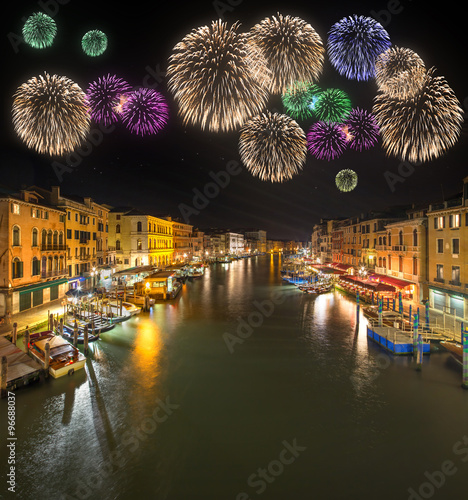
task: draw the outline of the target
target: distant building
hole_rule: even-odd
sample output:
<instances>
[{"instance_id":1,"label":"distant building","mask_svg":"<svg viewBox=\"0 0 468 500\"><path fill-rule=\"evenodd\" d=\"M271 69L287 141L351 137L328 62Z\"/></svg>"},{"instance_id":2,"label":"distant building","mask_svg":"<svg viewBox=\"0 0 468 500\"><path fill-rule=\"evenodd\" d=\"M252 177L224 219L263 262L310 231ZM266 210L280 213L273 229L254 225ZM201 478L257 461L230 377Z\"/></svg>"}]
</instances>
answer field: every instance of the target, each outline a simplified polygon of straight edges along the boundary
<instances>
[{"instance_id":1,"label":"distant building","mask_svg":"<svg viewBox=\"0 0 468 500\"><path fill-rule=\"evenodd\" d=\"M173 235L174 249L173 260L174 262L183 261L189 261L193 258L192 237L193 226L182 222L180 219L172 219L170 216L166 219L172 222L173 230Z\"/></svg>"}]
</instances>

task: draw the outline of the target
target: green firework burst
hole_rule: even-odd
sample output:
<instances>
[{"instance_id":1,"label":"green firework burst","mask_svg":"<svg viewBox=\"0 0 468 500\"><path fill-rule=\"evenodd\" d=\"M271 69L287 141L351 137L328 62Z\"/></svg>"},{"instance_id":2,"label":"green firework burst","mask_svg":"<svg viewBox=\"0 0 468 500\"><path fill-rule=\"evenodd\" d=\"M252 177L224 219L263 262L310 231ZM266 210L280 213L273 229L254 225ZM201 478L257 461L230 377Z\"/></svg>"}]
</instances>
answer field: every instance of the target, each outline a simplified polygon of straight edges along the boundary
<instances>
[{"instance_id":1,"label":"green firework burst","mask_svg":"<svg viewBox=\"0 0 468 500\"><path fill-rule=\"evenodd\" d=\"M25 42L32 47L42 49L51 46L55 37L57 32L56 23L51 17L41 12L38 12L31 15L26 21L22 30L23 37Z\"/></svg>"},{"instance_id":2,"label":"green firework burst","mask_svg":"<svg viewBox=\"0 0 468 500\"><path fill-rule=\"evenodd\" d=\"M356 188L358 182L358 178L357 173L350 169L343 169L336 175L335 180L336 185L339 190L343 192L349 192Z\"/></svg>"},{"instance_id":3,"label":"green firework burst","mask_svg":"<svg viewBox=\"0 0 468 500\"><path fill-rule=\"evenodd\" d=\"M322 121L340 122L347 118L352 109L352 105L347 93L339 89L331 88L320 93L314 108L315 113L317 118Z\"/></svg>"},{"instance_id":4,"label":"green firework burst","mask_svg":"<svg viewBox=\"0 0 468 500\"><path fill-rule=\"evenodd\" d=\"M312 117L316 102L321 89L315 84L308 82L298 81L288 87L282 95L282 101L288 115L295 119L306 119Z\"/></svg>"},{"instance_id":5,"label":"green firework burst","mask_svg":"<svg viewBox=\"0 0 468 500\"><path fill-rule=\"evenodd\" d=\"M107 47L107 37L102 31L98 30L91 30L84 35L82 39L82 46L83 50L88 56L95 57L100 55L104 53Z\"/></svg>"}]
</instances>

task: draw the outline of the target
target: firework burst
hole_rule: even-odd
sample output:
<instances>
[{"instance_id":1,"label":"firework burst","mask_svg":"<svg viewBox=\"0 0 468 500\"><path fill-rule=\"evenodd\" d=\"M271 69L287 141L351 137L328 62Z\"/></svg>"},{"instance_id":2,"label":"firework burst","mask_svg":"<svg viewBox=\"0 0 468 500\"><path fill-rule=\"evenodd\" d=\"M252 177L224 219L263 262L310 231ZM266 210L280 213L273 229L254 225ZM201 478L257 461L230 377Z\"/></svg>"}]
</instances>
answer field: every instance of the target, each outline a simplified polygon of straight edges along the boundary
<instances>
[{"instance_id":1,"label":"firework burst","mask_svg":"<svg viewBox=\"0 0 468 500\"><path fill-rule=\"evenodd\" d=\"M329 57L331 63L340 74L345 76L349 79L355 79L359 81L364 81L368 80L374 76L375 62L376 57L391 46L389 35L380 23L369 17L353 15L342 19L333 25L329 33L327 45L327 49Z\"/></svg>"},{"instance_id":2,"label":"firework burst","mask_svg":"<svg viewBox=\"0 0 468 500\"><path fill-rule=\"evenodd\" d=\"M241 159L251 174L263 180L268 180L272 182L282 182L290 179L301 170L306 159L307 153L307 143L305 134L301 127L290 117L282 114L266 112L253 118L245 124L240 133L239 148Z\"/></svg>"},{"instance_id":3,"label":"firework burst","mask_svg":"<svg viewBox=\"0 0 468 500\"><path fill-rule=\"evenodd\" d=\"M318 120L323 121L340 122L347 118L352 109L352 105L347 93L339 89L330 88L323 91L318 95L314 108L314 113L318 119Z\"/></svg>"},{"instance_id":4,"label":"firework burst","mask_svg":"<svg viewBox=\"0 0 468 500\"><path fill-rule=\"evenodd\" d=\"M127 97L123 104L121 113L122 121L131 132L142 136L159 133L167 124L169 117L169 109L166 101L163 95L155 90L150 88L141 88L125 96Z\"/></svg>"},{"instance_id":5,"label":"firework burst","mask_svg":"<svg viewBox=\"0 0 468 500\"><path fill-rule=\"evenodd\" d=\"M194 30L183 38L174 48L167 69L168 87L177 102L184 125L190 123L212 131L228 131L238 129L246 120L262 111L269 97L265 83L269 81L271 75L259 50L248 38L246 34L239 33L239 24L235 23L230 27L220 20L214 22L209 26L204 26Z\"/></svg>"},{"instance_id":6,"label":"firework burst","mask_svg":"<svg viewBox=\"0 0 468 500\"><path fill-rule=\"evenodd\" d=\"M345 126L348 127L348 144L350 148L359 151L370 149L377 143L379 135L379 128L375 118L372 114L361 108L354 108L345 122Z\"/></svg>"},{"instance_id":7,"label":"firework burst","mask_svg":"<svg viewBox=\"0 0 468 500\"><path fill-rule=\"evenodd\" d=\"M287 89L297 81L306 81L313 82L317 81L322 71L325 51L321 38L310 24L297 17L283 16L279 13L276 17L266 18L251 29L249 35L262 51L273 74L269 87L269 91L274 94L284 93Z\"/></svg>"},{"instance_id":8,"label":"firework burst","mask_svg":"<svg viewBox=\"0 0 468 500\"><path fill-rule=\"evenodd\" d=\"M322 91L317 85L309 82L295 82L294 84L288 87L282 95L282 102L288 114L295 119L306 119L312 117L316 102L317 102L319 93Z\"/></svg>"},{"instance_id":9,"label":"firework burst","mask_svg":"<svg viewBox=\"0 0 468 500\"><path fill-rule=\"evenodd\" d=\"M125 81L117 76L109 74L99 78L90 84L87 90L86 95L87 102L90 108L91 116L94 121L108 125L117 122L122 109L123 102L126 95L132 90L130 85Z\"/></svg>"},{"instance_id":10,"label":"firework burst","mask_svg":"<svg viewBox=\"0 0 468 500\"><path fill-rule=\"evenodd\" d=\"M335 180L336 185L339 190L343 192L349 192L353 190L357 185L358 181L358 177L355 171L348 169L343 169L336 175Z\"/></svg>"},{"instance_id":11,"label":"firework burst","mask_svg":"<svg viewBox=\"0 0 468 500\"><path fill-rule=\"evenodd\" d=\"M307 134L307 139L308 149L312 156L318 159L330 161L339 157L347 149L347 137L343 129L343 125L332 122L319 121L311 126Z\"/></svg>"},{"instance_id":12,"label":"firework burst","mask_svg":"<svg viewBox=\"0 0 468 500\"><path fill-rule=\"evenodd\" d=\"M375 67L375 79L379 90L387 93L392 97L403 99L410 98L420 91L425 82L426 69L423 60L412 50L395 46L386 50L376 58Z\"/></svg>"},{"instance_id":13,"label":"firework burst","mask_svg":"<svg viewBox=\"0 0 468 500\"><path fill-rule=\"evenodd\" d=\"M56 35L57 30L55 21L49 16L41 12L33 14L26 20L22 30L23 37L25 42L32 47L42 49L51 46Z\"/></svg>"},{"instance_id":14,"label":"firework burst","mask_svg":"<svg viewBox=\"0 0 468 500\"><path fill-rule=\"evenodd\" d=\"M451 88L443 77L434 75L435 69L431 68L426 75L425 82L421 90L411 98L403 100L389 97L387 93L379 92L374 100L373 112L380 129L383 147L387 154L406 160L414 162L424 162L438 157L445 152L456 143L459 137L463 121L463 113L460 103Z\"/></svg>"},{"instance_id":15,"label":"firework burst","mask_svg":"<svg viewBox=\"0 0 468 500\"><path fill-rule=\"evenodd\" d=\"M82 48L86 55L93 57L95 57L103 54L107 48L108 40L107 42L107 37L102 31L98 30L91 30L86 33L82 38Z\"/></svg>"},{"instance_id":16,"label":"firework burst","mask_svg":"<svg viewBox=\"0 0 468 500\"><path fill-rule=\"evenodd\" d=\"M51 76L46 73L37 77L32 78L18 88L13 96L12 117L15 131L28 147L34 149L38 152L59 156L71 152L84 141L89 131L90 120L85 100L85 94L79 86L67 77L55 75Z\"/></svg>"}]
</instances>

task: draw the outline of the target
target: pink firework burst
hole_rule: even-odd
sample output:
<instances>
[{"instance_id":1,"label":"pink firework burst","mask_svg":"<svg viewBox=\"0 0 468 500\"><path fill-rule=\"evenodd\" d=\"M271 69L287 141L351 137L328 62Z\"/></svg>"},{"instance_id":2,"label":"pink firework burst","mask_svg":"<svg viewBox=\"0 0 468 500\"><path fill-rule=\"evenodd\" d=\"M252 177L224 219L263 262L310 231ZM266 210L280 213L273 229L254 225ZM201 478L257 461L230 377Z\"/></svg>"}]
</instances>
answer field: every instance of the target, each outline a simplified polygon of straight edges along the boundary
<instances>
[{"instance_id":1,"label":"pink firework burst","mask_svg":"<svg viewBox=\"0 0 468 500\"><path fill-rule=\"evenodd\" d=\"M363 109L357 107L352 110L349 116L344 123L349 131L349 135L348 144L350 148L359 151L370 149L377 143L379 135L379 127L375 119L374 115Z\"/></svg>"},{"instance_id":2,"label":"pink firework burst","mask_svg":"<svg viewBox=\"0 0 468 500\"><path fill-rule=\"evenodd\" d=\"M318 159L330 161L339 157L346 150L348 142L347 137L343 129L343 125L333 122L329 122L319 121L312 125L308 131L307 138L308 149L312 156Z\"/></svg>"},{"instance_id":3,"label":"pink firework burst","mask_svg":"<svg viewBox=\"0 0 468 500\"><path fill-rule=\"evenodd\" d=\"M122 121L131 132L142 136L154 134L158 133L167 125L169 117L169 109L165 97L159 92L153 89L147 88L141 88L128 95L126 100L121 107L121 115Z\"/></svg>"}]
</instances>

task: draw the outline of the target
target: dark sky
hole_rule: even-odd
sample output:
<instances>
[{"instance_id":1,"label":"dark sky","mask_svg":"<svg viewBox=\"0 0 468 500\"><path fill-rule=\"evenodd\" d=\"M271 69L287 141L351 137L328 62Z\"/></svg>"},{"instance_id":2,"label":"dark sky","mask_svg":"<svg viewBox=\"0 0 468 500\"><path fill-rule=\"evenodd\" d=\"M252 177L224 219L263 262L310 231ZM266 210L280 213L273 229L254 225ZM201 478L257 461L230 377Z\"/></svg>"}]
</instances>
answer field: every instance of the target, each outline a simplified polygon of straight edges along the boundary
<instances>
[{"instance_id":1,"label":"dark sky","mask_svg":"<svg viewBox=\"0 0 468 500\"><path fill-rule=\"evenodd\" d=\"M238 21L246 31L264 18L278 13L301 17L312 25L326 43L328 29L343 17L354 14L377 17L386 28L394 45L411 48L421 56L427 67L436 66L438 75L443 75L454 90L464 109L468 111L466 4L454 1L430 3L414 0L375 0L359 2L309 2L290 0L266 3L247 0L180 2L137 2L125 4L105 1L52 0L11 2L3 16L3 55L2 98L3 128L1 151L1 183L15 187L37 184L47 187L60 184L62 192L93 197L96 201L113 205L129 205L158 214L166 213L176 217L182 217L180 205L193 207L195 190L203 191L211 179L210 172L224 171L229 162L240 161L238 150L238 133L208 133L191 126L183 127L178 119L176 106L166 89L164 73L173 46L192 29L216 20L224 6L224 19L230 23ZM461 190L462 180L468 173L466 160L468 129L466 125L458 143L440 159L417 166L402 169L400 160L387 157L379 145L370 151L360 153L348 151L339 159L330 162L316 160L309 155L302 172L289 182L275 184L256 179L243 167L219 193L188 219L190 223L199 227L226 227L253 226L266 229L270 238L308 239L313 225L322 218L348 216L401 204L437 201ZM167 128L158 135L144 138L133 136L119 125L90 150L90 155L81 157L78 165L59 179L52 168L53 160L26 148L16 136L11 123L12 94L20 84L44 71L70 77L84 89L95 79L108 73L117 74L135 86L151 86L163 92L169 101L172 118ZM15 45L15 35L21 36L23 17L40 10L48 10L57 23L58 33L52 47L42 50L33 49L22 43ZM375 82L355 82L342 77L326 62L319 85L340 88L349 93L353 104L370 110L376 90ZM105 54L96 58L86 57L81 50L80 37L90 29L100 29L108 35L109 45ZM352 193L339 193L334 184L335 173L344 168L353 168L359 175L359 184ZM282 110L281 99L273 95L268 104L268 109ZM398 168L406 177L392 186L388 182L389 173L399 175ZM299 122L306 131L311 123Z\"/></svg>"}]
</instances>

